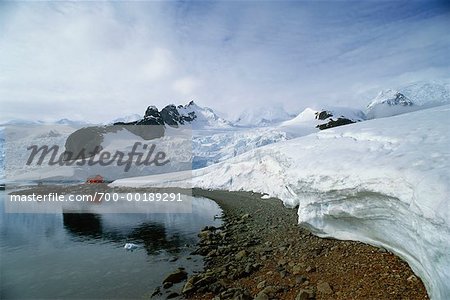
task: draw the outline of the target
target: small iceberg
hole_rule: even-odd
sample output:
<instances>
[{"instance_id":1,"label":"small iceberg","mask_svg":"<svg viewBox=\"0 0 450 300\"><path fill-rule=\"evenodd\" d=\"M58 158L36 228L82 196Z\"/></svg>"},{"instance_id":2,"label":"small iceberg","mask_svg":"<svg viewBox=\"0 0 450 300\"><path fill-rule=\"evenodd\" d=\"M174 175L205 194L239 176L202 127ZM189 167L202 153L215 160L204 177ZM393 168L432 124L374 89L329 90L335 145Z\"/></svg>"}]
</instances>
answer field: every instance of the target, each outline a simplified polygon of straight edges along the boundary
<instances>
[{"instance_id":1,"label":"small iceberg","mask_svg":"<svg viewBox=\"0 0 450 300\"><path fill-rule=\"evenodd\" d=\"M132 251L138 248L138 246L136 244L132 243L127 243L124 245L124 249Z\"/></svg>"}]
</instances>

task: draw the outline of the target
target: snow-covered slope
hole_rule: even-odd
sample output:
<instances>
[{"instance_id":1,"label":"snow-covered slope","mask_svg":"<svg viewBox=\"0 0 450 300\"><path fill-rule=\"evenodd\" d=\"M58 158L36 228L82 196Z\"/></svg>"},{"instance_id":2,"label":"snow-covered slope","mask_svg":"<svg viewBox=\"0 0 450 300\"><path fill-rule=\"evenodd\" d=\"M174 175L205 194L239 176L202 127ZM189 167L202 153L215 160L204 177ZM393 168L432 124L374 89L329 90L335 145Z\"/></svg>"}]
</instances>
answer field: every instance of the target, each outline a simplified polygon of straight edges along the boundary
<instances>
[{"instance_id":1,"label":"snow-covered slope","mask_svg":"<svg viewBox=\"0 0 450 300\"><path fill-rule=\"evenodd\" d=\"M423 280L432 299L450 299L450 293L450 218L450 137L448 133L450 126L450 104L389 118L373 120L327 130L303 137L262 147L218 164L192 172L178 173L163 177L154 176L117 180L113 186L190 186L184 182L193 175L192 184L196 187L211 189L256 191L280 198L288 207L298 206L299 223L321 236L358 240L387 248L405 259Z\"/></svg>"}]
</instances>

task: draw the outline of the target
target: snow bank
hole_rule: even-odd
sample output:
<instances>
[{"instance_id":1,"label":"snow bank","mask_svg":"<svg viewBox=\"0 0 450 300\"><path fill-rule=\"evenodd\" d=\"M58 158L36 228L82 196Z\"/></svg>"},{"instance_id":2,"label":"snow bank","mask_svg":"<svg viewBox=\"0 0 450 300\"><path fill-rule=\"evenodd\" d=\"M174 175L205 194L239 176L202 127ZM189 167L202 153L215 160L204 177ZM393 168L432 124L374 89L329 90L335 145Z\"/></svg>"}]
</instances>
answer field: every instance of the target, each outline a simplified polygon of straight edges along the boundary
<instances>
[{"instance_id":1,"label":"snow bank","mask_svg":"<svg viewBox=\"0 0 450 300\"><path fill-rule=\"evenodd\" d=\"M450 299L450 210L449 202L450 188L450 140L448 132L450 128L450 105L447 105L389 118L378 119L326 130L307 136L262 147L215 165L194 171L192 183L195 187L236 191L241 190L260 192L280 199L289 207L298 206L299 223L308 227L319 236L358 240L387 248L405 259L424 282L432 299ZM187 186L185 179L191 176L190 172L159 178L155 176L124 179L113 182L114 186Z\"/></svg>"}]
</instances>

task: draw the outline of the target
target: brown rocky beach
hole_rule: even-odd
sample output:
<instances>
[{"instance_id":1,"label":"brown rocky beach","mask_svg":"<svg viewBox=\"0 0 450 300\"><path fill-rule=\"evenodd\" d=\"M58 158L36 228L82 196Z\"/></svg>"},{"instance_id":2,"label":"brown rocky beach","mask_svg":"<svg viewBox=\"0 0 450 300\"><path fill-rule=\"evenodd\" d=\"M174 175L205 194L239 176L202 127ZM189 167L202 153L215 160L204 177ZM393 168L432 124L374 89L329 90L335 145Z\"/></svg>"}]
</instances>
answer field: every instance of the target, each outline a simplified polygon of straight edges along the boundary
<instances>
[{"instance_id":1,"label":"brown rocky beach","mask_svg":"<svg viewBox=\"0 0 450 300\"><path fill-rule=\"evenodd\" d=\"M217 202L224 211L224 223L222 228L207 228L199 234L201 239L196 252L205 256L205 268L203 273L189 276L184 287L184 295L190 299L362 299L428 299L427 293L421 280L415 276L407 264L392 253L363 243L319 238L297 225L297 210L283 207L281 201L274 199L260 199L259 195L251 193L194 190L194 195L207 197Z\"/></svg>"}]
</instances>

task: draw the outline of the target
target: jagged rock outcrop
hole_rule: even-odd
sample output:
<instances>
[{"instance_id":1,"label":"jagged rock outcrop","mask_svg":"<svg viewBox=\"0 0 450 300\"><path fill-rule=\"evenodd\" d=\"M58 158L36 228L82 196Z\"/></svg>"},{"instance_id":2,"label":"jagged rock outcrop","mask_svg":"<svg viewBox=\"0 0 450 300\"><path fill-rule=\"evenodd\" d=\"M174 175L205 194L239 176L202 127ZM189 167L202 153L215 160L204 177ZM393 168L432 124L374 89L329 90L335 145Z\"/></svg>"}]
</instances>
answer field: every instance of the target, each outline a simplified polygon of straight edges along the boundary
<instances>
[{"instance_id":1,"label":"jagged rock outcrop","mask_svg":"<svg viewBox=\"0 0 450 300\"><path fill-rule=\"evenodd\" d=\"M184 124L184 120L183 116L181 116L175 105L168 105L162 109L160 114L165 124L166 124L173 127L178 127L179 124Z\"/></svg>"},{"instance_id":2,"label":"jagged rock outcrop","mask_svg":"<svg viewBox=\"0 0 450 300\"><path fill-rule=\"evenodd\" d=\"M361 111L359 115L353 114L354 115L337 114L334 112L326 110L322 110L315 113L315 120L326 121L328 122L316 125L316 128L322 130L331 128L350 124L365 120L365 117Z\"/></svg>"},{"instance_id":3,"label":"jagged rock outcrop","mask_svg":"<svg viewBox=\"0 0 450 300\"><path fill-rule=\"evenodd\" d=\"M351 124L356 122L346 118L338 118L335 120L331 119L326 123L315 126L321 130L327 129L340 126Z\"/></svg>"}]
</instances>

